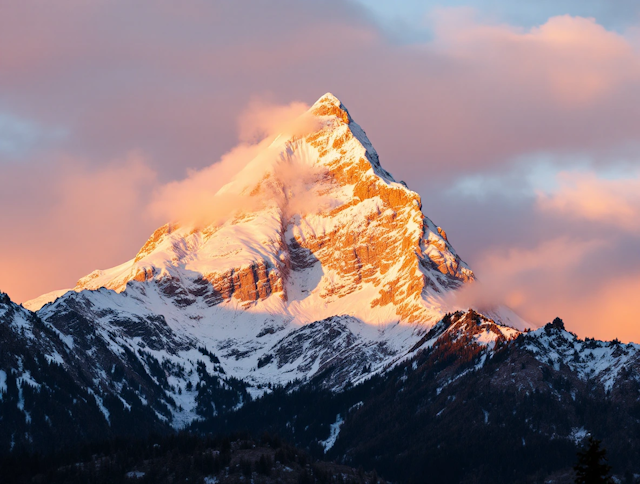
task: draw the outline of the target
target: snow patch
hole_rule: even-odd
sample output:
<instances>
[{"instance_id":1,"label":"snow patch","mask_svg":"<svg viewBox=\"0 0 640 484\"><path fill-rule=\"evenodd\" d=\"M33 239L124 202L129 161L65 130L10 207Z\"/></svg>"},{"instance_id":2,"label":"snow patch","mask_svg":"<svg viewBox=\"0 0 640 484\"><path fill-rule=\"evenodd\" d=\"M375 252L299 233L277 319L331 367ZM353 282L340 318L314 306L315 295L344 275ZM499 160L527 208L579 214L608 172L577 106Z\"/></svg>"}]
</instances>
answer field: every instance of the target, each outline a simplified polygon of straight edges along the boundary
<instances>
[{"instance_id":1,"label":"snow patch","mask_svg":"<svg viewBox=\"0 0 640 484\"><path fill-rule=\"evenodd\" d=\"M330 433L329 437L325 440L320 442L324 449L325 453L329 451L334 445L338 437L343 420L340 414L338 414L335 423L331 424L330 429Z\"/></svg>"},{"instance_id":2,"label":"snow patch","mask_svg":"<svg viewBox=\"0 0 640 484\"><path fill-rule=\"evenodd\" d=\"M7 391L7 375L5 371L4 370L0 370L0 399L2 399L2 395Z\"/></svg>"},{"instance_id":3,"label":"snow patch","mask_svg":"<svg viewBox=\"0 0 640 484\"><path fill-rule=\"evenodd\" d=\"M583 427L574 427L569 435L569 439L571 440L577 445L581 444L585 438L589 435L589 432Z\"/></svg>"},{"instance_id":4,"label":"snow patch","mask_svg":"<svg viewBox=\"0 0 640 484\"><path fill-rule=\"evenodd\" d=\"M144 477L145 476L145 472L139 471L130 471L125 474L126 477L132 479L139 479Z\"/></svg>"},{"instance_id":5,"label":"snow patch","mask_svg":"<svg viewBox=\"0 0 640 484\"><path fill-rule=\"evenodd\" d=\"M96 402L99 408L105 417L106 421L110 424L110 413L106 408L103 403L103 402L102 398L97 395L92 389L88 388L87 389L88 393L89 393L94 396Z\"/></svg>"},{"instance_id":6,"label":"snow patch","mask_svg":"<svg viewBox=\"0 0 640 484\"><path fill-rule=\"evenodd\" d=\"M66 293L72 289L63 289L61 290L57 290L47 293L23 303L23 307L33 312L35 312L42 308L45 305L54 301L58 298Z\"/></svg>"}]
</instances>

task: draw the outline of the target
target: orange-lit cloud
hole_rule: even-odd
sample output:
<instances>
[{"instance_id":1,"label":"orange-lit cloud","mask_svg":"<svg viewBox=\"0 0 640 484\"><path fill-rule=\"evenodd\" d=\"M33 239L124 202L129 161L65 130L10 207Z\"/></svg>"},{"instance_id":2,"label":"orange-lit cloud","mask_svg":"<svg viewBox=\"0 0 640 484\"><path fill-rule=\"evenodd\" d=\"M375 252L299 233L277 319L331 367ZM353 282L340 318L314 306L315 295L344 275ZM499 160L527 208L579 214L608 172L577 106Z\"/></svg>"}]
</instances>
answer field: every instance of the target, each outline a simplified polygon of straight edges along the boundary
<instances>
[{"instance_id":1,"label":"orange-lit cloud","mask_svg":"<svg viewBox=\"0 0 640 484\"><path fill-rule=\"evenodd\" d=\"M287 105L279 105L256 97L238 118L238 135L241 142L249 143L258 141L285 132L295 135L304 134L313 130L318 120L312 116L303 116L309 108L308 104L300 102L293 102Z\"/></svg>"},{"instance_id":2,"label":"orange-lit cloud","mask_svg":"<svg viewBox=\"0 0 640 484\"><path fill-rule=\"evenodd\" d=\"M637 298L640 291L640 272L628 274L620 274L616 277L601 281L596 281L593 290L585 295L580 303L569 306L565 304L558 308L565 315L565 319L571 321L571 327L583 337L595 337L609 340L617 338L625 342L632 341L636 343L640 341L640 330L637 316L639 308Z\"/></svg>"},{"instance_id":3,"label":"orange-lit cloud","mask_svg":"<svg viewBox=\"0 0 640 484\"><path fill-rule=\"evenodd\" d=\"M114 260L126 260L147 237L154 226L140 216L149 194L156 181L156 174L139 154L131 154L123 159L114 161L97 170L90 168L81 160L63 158L58 160L53 169L41 173L29 170L29 181L18 187L31 198L30 203L4 210L1 216L4 229L0 254L0 290L6 291L15 300L20 302L49 291L73 286L79 277L96 269L112 265ZM16 190L12 185L16 179L2 178L0 184L6 202ZM22 171L25 167L14 167L14 173Z\"/></svg>"},{"instance_id":4,"label":"orange-lit cloud","mask_svg":"<svg viewBox=\"0 0 640 484\"><path fill-rule=\"evenodd\" d=\"M527 308L536 306L540 300L545 300L560 290L562 294L567 295L562 286L566 282L564 274L570 275L584 260L586 256L599 248L602 244L596 241L585 242L563 238L557 238L542 243L531 249L516 247L505 247L486 251L474 269L479 275L479 282L464 288L457 296L459 303L464 306L475 307L480 306L484 307L505 304L529 317L532 315ZM537 315L532 322L539 322Z\"/></svg>"},{"instance_id":5,"label":"orange-lit cloud","mask_svg":"<svg viewBox=\"0 0 640 484\"><path fill-rule=\"evenodd\" d=\"M282 159L278 150L269 148L276 137L282 135L288 138L292 136L303 136L319 127L319 119L307 112L310 106L296 101L288 105L279 105L254 99L238 119L238 129L241 142L217 162L201 170L191 170L185 179L166 184L158 188L150 203L149 212L160 224L168 221L199 225L221 223L236 212L255 210L269 200L278 200L282 210L288 212L310 208L318 208L317 200L309 186L320 174L317 169L294 160ZM268 174L274 178L263 184L261 192L254 192L253 188ZM231 181L240 188L233 191L220 190ZM251 162L251 169L242 171Z\"/></svg>"},{"instance_id":6,"label":"orange-lit cloud","mask_svg":"<svg viewBox=\"0 0 640 484\"><path fill-rule=\"evenodd\" d=\"M618 338L624 341L640 341L640 326L636 316L638 309L637 292L640 287L640 271L610 272L590 271L588 266L597 258L606 257L609 252L615 250L615 244L604 239L584 241L564 238L550 240L530 249L515 248L489 251L479 259L475 269L480 276L479 281L464 289L458 296L456 303L464 307L490 307L502 304L508 305L527 321L539 326L558 316L564 320L568 329L575 332L581 337L596 337L602 339Z\"/></svg>"},{"instance_id":7,"label":"orange-lit cloud","mask_svg":"<svg viewBox=\"0 0 640 484\"><path fill-rule=\"evenodd\" d=\"M27 0L4 5L0 21L0 110L16 118L63 130L67 135L24 150L29 156L9 162L0 158L0 225L6 229L0 241L0 288L19 301L68 285L95 268L111 266L132 257L151 231L166 219L206 218L229 209L212 195L256 154L261 138L287 126L289 119L327 90L339 96L368 134L379 153L384 167L422 194L426 215L436 218L452 237L453 244L490 289L484 297L506 300L538 324L560 315L579 333L593 329L595 336L632 335L630 288L636 288L635 274L640 274L640 257L634 247L638 234L636 180L603 180L595 172L619 156L638 161L640 116L640 58L637 29L609 31L595 19L563 15L552 17L532 28L486 21L471 10L447 9L432 14L432 40L410 45L395 43L352 1L302 2L288 0L235 2L107 1L62 0L54 4ZM523 193L518 203L492 192L485 205L457 195L446 208L437 191L462 175L508 172L516 159L532 153L577 154L592 161L593 175L562 175L557 191ZM291 183L313 179L314 173L298 173L296 165L282 167L279 176ZM310 198L293 196L287 207L305 210L316 203Z\"/></svg>"},{"instance_id":8,"label":"orange-lit cloud","mask_svg":"<svg viewBox=\"0 0 640 484\"><path fill-rule=\"evenodd\" d=\"M262 150L268 146L268 142L264 142L253 145L241 144L222 157L219 161L204 169L190 171L187 178L179 181L171 182L158 188L151 201L149 208L149 214L159 223L166 223L161 221L180 222L199 225L213 223L227 218L233 210L243 206L244 197L237 195L217 196L217 192L225 185Z\"/></svg>"},{"instance_id":9,"label":"orange-lit cloud","mask_svg":"<svg viewBox=\"0 0 640 484\"><path fill-rule=\"evenodd\" d=\"M135 253L154 229L168 221L199 224L221 222L234 212L259 208L265 199L245 194L218 194L219 189L234 179L247 164L261 154L264 164L246 174L241 182L249 185L258 183L270 165L277 181L266 195L280 199L283 211L306 210L319 207L313 191L308 186L318 174L315 169L290 160L276 160L276 154L267 149L280 130L291 135L302 135L317 127L317 118L306 114L307 104L280 105L255 101L238 116L239 131L244 134L251 133L255 143L241 142L209 167L199 170L190 170L185 180L161 183L146 157L135 152L94 169L84 160L58 154L55 163L34 170L28 165L14 165L2 167L7 175L0 179L0 196L6 207L20 196L27 196L28 203L0 212L0 219L5 227L15 227L10 236L0 240L0 290L8 292L13 299L20 302L52 290L73 286L78 278L98 268L108 267L125 261ZM19 187L14 181L18 179L23 181ZM279 192L284 183L288 190Z\"/></svg>"},{"instance_id":10,"label":"orange-lit cloud","mask_svg":"<svg viewBox=\"0 0 640 484\"><path fill-rule=\"evenodd\" d=\"M478 212L470 215L480 218L480 228L469 226L468 231L495 231L486 245L473 253L470 261L479 281L467 287L454 298L456 306L481 308L507 304L526 320L539 326L557 317L563 318L568 328L582 337L618 338L624 341L640 341L640 324L635 316L638 309L636 292L640 285L640 261L638 257L640 202L638 181L634 176L624 179L610 179L591 171L560 172L557 189L538 193L528 208L524 205L513 212L514 220L506 219L504 226L496 228L483 221L504 216L497 208L489 218L486 213L492 202L472 208ZM503 205L508 198L499 198L495 203ZM460 245L469 245L467 240Z\"/></svg>"},{"instance_id":11,"label":"orange-lit cloud","mask_svg":"<svg viewBox=\"0 0 640 484\"><path fill-rule=\"evenodd\" d=\"M601 179L595 173L572 172L563 172L558 175L559 188L551 193L538 192L538 204L541 209L550 213L571 218L581 218L602 224L606 226L615 226L631 232L640 232L640 178L634 177L623 179Z\"/></svg>"}]
</instances>

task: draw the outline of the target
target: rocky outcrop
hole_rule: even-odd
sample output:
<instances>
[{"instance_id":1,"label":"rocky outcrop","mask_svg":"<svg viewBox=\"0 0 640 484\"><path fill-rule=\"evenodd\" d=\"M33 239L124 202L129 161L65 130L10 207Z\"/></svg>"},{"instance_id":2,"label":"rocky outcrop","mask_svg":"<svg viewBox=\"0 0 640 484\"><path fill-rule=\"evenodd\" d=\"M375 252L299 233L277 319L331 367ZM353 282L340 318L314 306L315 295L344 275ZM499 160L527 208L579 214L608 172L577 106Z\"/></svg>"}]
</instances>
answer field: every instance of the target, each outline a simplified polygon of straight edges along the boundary
<instances>
[{"instance_id":1,"label":"rocky outcrop","mask_svg":"<svg viewBox=\"0 0 640 484\"><path fill-rule=\"evenodd\" d=\"M154 251L162 239L166 234L170 234L176 227L171 224L166 224L156 230L147 241L139 251L134 260L134 263L139 261Z\"/></svg>"},{"instance_id":2,"label":"rocky outcrop","mask_svg":"<svg viewBox=\"0 0 640 484\"><path fill-rule=\"evenodd\" d=\"M269 266L268 262L260 261L245 267L231 270L222 274L207 274L203 278L211 284L211 292L207 299L208 303L212 305L218 304L233 297L244 303L250 303L265 299L274 294L278 294L280 298L285 298L282 275L278 269Z\"/></svg>"}]
</instances>

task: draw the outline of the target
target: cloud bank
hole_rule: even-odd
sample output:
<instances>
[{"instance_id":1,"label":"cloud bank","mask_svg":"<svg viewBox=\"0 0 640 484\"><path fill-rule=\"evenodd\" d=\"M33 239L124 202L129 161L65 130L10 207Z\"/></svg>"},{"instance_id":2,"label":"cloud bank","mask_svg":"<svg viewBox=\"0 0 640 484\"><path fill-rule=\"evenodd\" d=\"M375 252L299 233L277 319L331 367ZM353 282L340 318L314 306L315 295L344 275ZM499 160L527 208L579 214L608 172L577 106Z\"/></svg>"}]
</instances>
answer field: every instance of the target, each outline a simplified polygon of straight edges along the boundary
<instances>
[{"instance_id":1,"label":"cloud bank","mask_svg":"<svg viewBox=\"0 0 640 484\"><path fill-rule=\"evenodd\" d=\"M432 9L427 20L429 35L418 42L396 42L362 5L339 0L317 3L279 0L273 2L163 1L60 1L53 5L27 0L6 5L0 20L0 117L61 136L24 134L6 141L16 124L0 133L4 145L21 149L0 150L0 224L10 229L0 241L0 287L19 302L59 287L67 287L94 268L115 265L135 253L160 219L205 218L219 210L212 195L248 162L261 143L326 91L336 93L366 130L387 169L421 193L426 214L447 230L457 250L481 278L520 311L539 325L560 315L577 334L640 340L640 327L633 320L630 292L639 285L637 174L640 124L640 80L639 26L629 21L615 31L600 19L568 15L569 3L533 26L483 19L480 11L467 8ZM529 176L536 166L552 166L544 179ZM477 179L475 194L466 193L460 180ZM612 178L608 171L622 165L630 167L626 175Z\"/></svg>"}]
</instances>

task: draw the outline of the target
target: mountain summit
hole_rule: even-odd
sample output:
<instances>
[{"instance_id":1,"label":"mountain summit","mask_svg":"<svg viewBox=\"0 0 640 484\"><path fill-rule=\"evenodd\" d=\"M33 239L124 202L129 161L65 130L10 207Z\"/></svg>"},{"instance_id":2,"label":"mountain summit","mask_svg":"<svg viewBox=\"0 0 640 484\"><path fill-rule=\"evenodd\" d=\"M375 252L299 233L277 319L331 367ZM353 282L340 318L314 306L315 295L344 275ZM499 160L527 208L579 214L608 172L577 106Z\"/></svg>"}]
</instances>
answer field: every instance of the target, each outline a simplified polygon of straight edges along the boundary
<instances>
[{"instance_id":1,"label":"mountain summit","mask_svg":"<svg viewBox=\"0 0 640 484\"><path fill-rule=\"evenodd\" d=\"M0 292L0 454L25 449L53 450L72 443L187 428L218 432L245 430L274 432L317 452L370 467L378 466L401 481L420 481L435 468L438 482L508 482L540 481L540 462L548 462L548 473L569 466L580 440L592 430L615 436L613 452L633 472L637 471L638 399L640 392L640 345L577 339L559 319L535 331L519 331L527 326L502 308L490 315L472 309L446 313L447 294L475 278L448 242L445 233L422 213L420 197L383 168L368 138L339 100L328 93L279 135L260 142L231 180L200 199L206 202L156 230L132 260L110 269L98 270L79 280L75 289L46 295L21 307ZM460 456L473 456L462 466Z\"/></svg>"},{"instance_id":2,"label":"mountain summit","mask_svg":"<svg viewBox=\"0 0 640 484\"><path fill-rule=\"evenodd\" d=\"M278 314L303 324L337 315L350 315L366 323L383 324L398 322L431 323L442 317L441 295L475 277L448 242L445 232L422 213L420 196L381 167L378 155L364 132L337 98L329 93L323 96L284 133L250 161L214 198L222 205L232 199L234 207L224 218L197 225L180 221L166 224L155 231L133 259L111 269L95 271L79 280L73 291L104 288L122 292L133 283L155 284L177 307L184 308L200 302L209 307L221 305L256 313ZM60 293L28 302L24 305L34 311Z\"/></svg>"}]
</instances>

